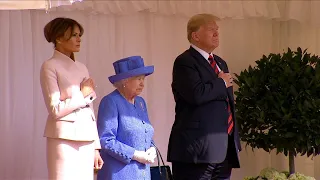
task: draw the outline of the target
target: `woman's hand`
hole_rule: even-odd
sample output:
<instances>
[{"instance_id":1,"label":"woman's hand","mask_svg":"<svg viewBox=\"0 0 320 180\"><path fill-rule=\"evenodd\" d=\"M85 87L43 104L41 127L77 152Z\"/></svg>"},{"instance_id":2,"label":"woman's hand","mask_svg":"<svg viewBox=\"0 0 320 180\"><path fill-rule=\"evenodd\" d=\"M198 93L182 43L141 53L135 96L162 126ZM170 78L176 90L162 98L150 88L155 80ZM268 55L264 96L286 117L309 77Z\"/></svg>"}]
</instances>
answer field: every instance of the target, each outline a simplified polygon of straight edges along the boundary
<instances>
[{"instance_id":1,"label":"woman's hand","mask_svg":"<svg viewBox=\"0 0 320 180\"><path fill-rule=\"evenodd\" d=\"M148 159L149 163L154 163L155 161L155 157L156 159L157 155L155 147L151 147L145 152L148 154L149 158Z\"/></svg>"},{"instance_id":2,"label":"woman's hand","mask_svg":"<svg viewBox=\"0 0 320 180\"><path fill-rule=\"evenodd\" d=\"M101 169L104 163L100 155L100 152L97 150L95 150L94 164L94 168L97 169Z\"/></svg>"},{"instance_id":3,"label":"woman's hand","mask_svg":"<svg viewBox=\"0 0 320 180\"><path fill-rule=\"evenodd\" d=\"M94 92L95 88L95 86L94 82L92 78L87 78L89 79L84 79L80 84L80 89L84 97L86 97Z\"/></svg>"},{"instance_id":4,"label":"woman's hand","mask_svg":"<svg viewBox=\"0 0 320 180\"><path fill-rule=\"evenodd\" d=\"M93 99L94 101L97 97L95 92L94 92L90 94L85 98L85 99L86 104L89 104L93 102Z\"/></svg>"},{"instance_id":5,"label":"woman's hand","mask_svg":"<svg viewBox=\"0 0 320 180\"><path fill-rule=\"evenodd\" d=\"M137 151L137 149L134 153L133 157L132 159L137 161L143 164L147 164L149 163L148 158L149 160L149 157L147 153L143 151Z\"/></svg>"},{"instance_id":6,"label":"woman's hand","mask_svg":"<svg viewBox=\"0 0 320 180\"><path fill-rule=\"evenodd\" d=\"M154 160L156 156L155 148L154 151L152 149L148 149L146 152L142 151L135 151L134 153L133 160L135 160L143 164L147 164L154 163Z\"/></svg>"}]
</instances>

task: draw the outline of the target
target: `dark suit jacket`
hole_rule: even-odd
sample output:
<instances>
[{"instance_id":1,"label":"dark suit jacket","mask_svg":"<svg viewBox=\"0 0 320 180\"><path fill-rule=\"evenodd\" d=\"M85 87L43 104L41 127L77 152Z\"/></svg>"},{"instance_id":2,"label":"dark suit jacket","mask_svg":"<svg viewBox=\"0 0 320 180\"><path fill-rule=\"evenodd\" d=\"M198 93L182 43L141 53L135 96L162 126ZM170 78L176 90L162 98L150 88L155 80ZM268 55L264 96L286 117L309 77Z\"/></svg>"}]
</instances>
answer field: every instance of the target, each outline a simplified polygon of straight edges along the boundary
<instances>
[{"instance_id":1,"label":"dark suit jacket","mask_svg":"<svg viewBox=\"0 0 320 180\"><path fill-rule=\"evenodd\" d=\"M219 78L205 58L197 51L191 47L175 59L173 70L173 76L172 89L176 104L175 111L176 112L175 119L171 132L168 149L168 161L173 162L208 163L220 163L224 161L226 156L228 145L228 135L227 131L228 125L228 121L227 98L229 98L233 119L235 123L233 136L237 153L241 149L237 125L235 121L233 87L226 88L223 79ZM229 72L226 62L217 56L213 56L220 68L225 72ZM238 155L236 161L232 167L239 167Z\"/></svg>"}]
</instances>

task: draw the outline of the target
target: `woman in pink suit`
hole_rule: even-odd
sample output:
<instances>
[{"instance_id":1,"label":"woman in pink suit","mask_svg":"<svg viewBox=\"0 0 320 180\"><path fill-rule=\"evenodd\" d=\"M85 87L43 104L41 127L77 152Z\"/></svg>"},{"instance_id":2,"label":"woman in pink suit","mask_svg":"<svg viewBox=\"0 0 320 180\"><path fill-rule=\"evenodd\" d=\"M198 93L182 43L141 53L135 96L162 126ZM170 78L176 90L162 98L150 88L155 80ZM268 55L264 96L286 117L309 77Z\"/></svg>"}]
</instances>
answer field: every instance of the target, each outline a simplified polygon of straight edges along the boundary
<instances>
[{"instance_id":1,"label":"woman in pink suit","mask_svg":"<svg viewBox=\"0 0 320 180\"><path fill-rule=\"evenodd\" d=\"M93 180L93 168L100 169L103 163L98 150L101 148L97 131L96 122L92 106L92 102L96 97L93 80L89 76L88 70L85 65L75 60L73 52L79 52L80 48L81 37L83 33L83 29L81 25L73 19L65 18L56 18L49 22L44 29L44 34L47 41L54 44L55 50L52 57L44 62L41 67L40 78L43 95L48 112L48 116L44 134L47 139L47 157L48 175L50 180Z\"/></svg>"}]
</instances>

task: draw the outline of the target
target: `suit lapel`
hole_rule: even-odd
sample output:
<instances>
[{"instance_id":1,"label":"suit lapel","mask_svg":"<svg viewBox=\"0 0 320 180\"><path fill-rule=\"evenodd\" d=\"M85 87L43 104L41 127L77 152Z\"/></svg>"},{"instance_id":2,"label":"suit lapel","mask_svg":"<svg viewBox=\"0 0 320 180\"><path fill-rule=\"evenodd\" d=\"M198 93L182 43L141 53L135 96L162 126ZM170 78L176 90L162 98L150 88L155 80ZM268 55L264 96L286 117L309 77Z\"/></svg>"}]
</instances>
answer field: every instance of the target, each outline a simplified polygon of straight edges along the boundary
<instances>
[{"instance_id":1,"label":"suit lapel","mask_svg":"<svg viewBox=\"0 0 320 180\"><path fill-rule=\"evenodd\" d=\"M197 51L193 48L191 47L190 46L189 51L193 57L197 59L200 64L206 68L213 76L213 77L217 78L218 77L216 73L215 73L213 69L206 59ZM217 64L222 71L226 73L228 73L227 67L225 66L221 58L215 55L214 54L214 58L217 63ZM233 109L234 103L233 92L233 88L232 86L227 89L228 95L232 107Z\"/></svg>"},{"instance_id":2,"label":"suit lapel","mask_svg":"<svg viewBox=\"0 0 320 180\"><path fill-rule=\"evenodd\" d=\"M221 59L221 58L215 55L213 55L213 57L217 64L220 69L221 70L226 73L228 73L228 71Z\"/></svg>"},{"instance_id":3,"label":"suit lapel","mask_svg":"<svg viewBox=\"0 0 320 180\"><path fill-rule=\"evenodd\" d=\"M217 64L222 71L226 73L230 73L229 72L227 68L224 64L222 59L219 57L215 55L214 56L215 61L216 59ZM235 109L233 108L234 106L234 101L233 90L233 86L232 86L228 88L227 89L228 95L230 103L232 108Z\"/></svg>"},{"instance_id":4,"label":"suit lapel","mask_svg":"<svg viewBox=\"0 0 320 180\"><path fill-rule=\"evenodd\" d=\"M217 75L214 71L213 69L208 62L198 51L191 47L189 49L190 54L195 58L197 59L199 63L209 71L213 76L213 77L217 77Z\"/></svg>"}]
</instances>

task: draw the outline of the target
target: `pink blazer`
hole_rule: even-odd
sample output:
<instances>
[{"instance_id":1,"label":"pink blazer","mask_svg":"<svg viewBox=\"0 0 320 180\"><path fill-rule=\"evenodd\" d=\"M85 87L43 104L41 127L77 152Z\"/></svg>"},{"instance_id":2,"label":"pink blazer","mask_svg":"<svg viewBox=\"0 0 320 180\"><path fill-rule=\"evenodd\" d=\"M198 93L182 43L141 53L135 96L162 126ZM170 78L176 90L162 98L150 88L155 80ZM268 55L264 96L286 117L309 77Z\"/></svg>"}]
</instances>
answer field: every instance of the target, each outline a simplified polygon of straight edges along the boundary
<instances>
[{"instance_id":1,"label":"pink blazer","mask_svg":"<svg viewBox=\"0 0 320 180\"><path fill-rule=\"evenodd\" d=\"M86 102L80 90L80 84L84 79L89 78L89 74L85 65L77 61L73 61L72 59L58 51L54 51L53 57L43 63L41 68L40 77L41 86L43 95L48 112L48 116L44 133L44 137L57 138L78 141L95 141L96 150L101 148L97 130L96 122L94 112L91 103L90 107L86 107Z\"/></svg>"}]
</instances>

